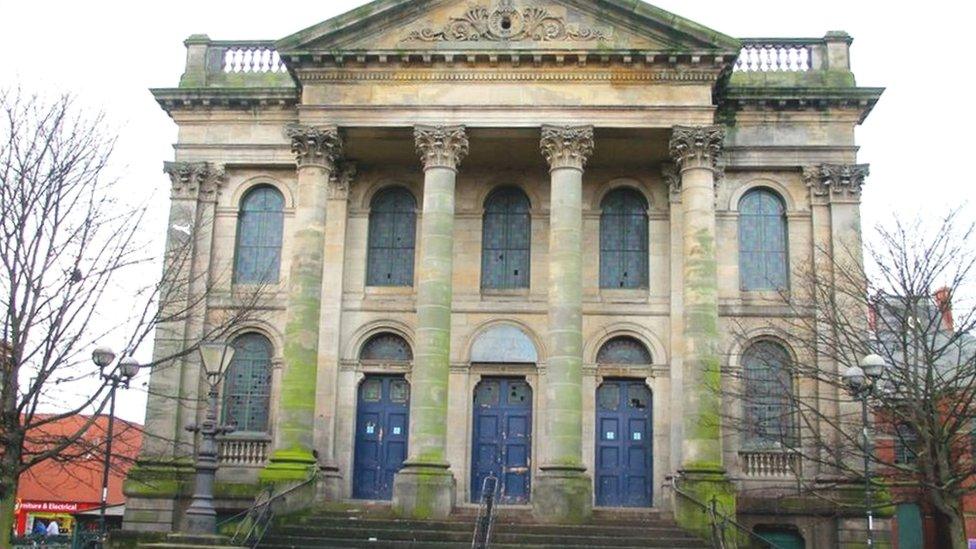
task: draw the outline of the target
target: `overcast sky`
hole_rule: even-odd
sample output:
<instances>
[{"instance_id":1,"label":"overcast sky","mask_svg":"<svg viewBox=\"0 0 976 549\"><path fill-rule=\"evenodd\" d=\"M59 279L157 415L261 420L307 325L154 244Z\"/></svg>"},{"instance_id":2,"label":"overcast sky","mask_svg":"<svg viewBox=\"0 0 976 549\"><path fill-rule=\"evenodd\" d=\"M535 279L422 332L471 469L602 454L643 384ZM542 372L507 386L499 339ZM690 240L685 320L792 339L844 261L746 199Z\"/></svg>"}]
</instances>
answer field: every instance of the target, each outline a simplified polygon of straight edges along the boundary
<instances>
[{"instance_id":1,"label":"overcast sky","mask_svg":"<svg viewBox=\"0 0 976 549\"><path fill-rule=\"evenodd\" d=\"M819 37L829 30L845 30L855 38L852 51L853 69L860 85L888 88L867 122L858 130L859 162L871 163L871 175L862 199L865 229L894 215L941 214L949 207L976 198L971 160L974 128L971 23L976 15L976 3L934 0L922 4L857 0L823 0L800 2L761 0L715 1L693 0L659 0L653 4L735 37ZM74 92L85 107L104 110L120 136L115 158L116 168L135 197L153 198L156 208L146 228L161 247L168 201L168 182L161 170L163 160L172 160L177 128L148 93L150 87L175 87L184 68L185 50L181 42L192 33L205 33L214 39L277 39L366 3L358 0L323 0L318 2L193 0L169 0L161 2L88 0L84 1L0 0L0 88L18 84L28 90ZM143 420L145 396L140 383L121 397L120 415L131 420ZM124 296L111 306L125 307Z\"/></svg>"}]
</instances>

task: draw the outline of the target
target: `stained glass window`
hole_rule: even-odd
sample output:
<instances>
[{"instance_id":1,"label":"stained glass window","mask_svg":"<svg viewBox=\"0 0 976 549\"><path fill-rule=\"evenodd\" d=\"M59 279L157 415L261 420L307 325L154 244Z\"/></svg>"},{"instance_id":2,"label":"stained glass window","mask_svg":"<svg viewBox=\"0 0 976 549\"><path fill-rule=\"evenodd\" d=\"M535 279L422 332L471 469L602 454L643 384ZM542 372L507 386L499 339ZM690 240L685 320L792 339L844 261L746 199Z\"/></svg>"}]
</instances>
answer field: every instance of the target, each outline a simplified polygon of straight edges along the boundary
<instances>
[{"instance_id":1,"label":"stained glass window","mask_svg":"<svg viewBox=\"0 0 976 549\"><path fill-rule=\"evenodd\" d=\"M267 432L270 400L272 346L269 340L260 334L251 333L239 336L232 343L235 352L225 378L223 405L224 422L236 425L236 432Z\"/></svg>"},{"instance_id":2,"label":"stained glass window","mask_svg":"<svg viewBox=\"0 0 976 549\"><path fill-rule=\"evenodd\" d=\"M601 288L645 288L648 284L648 229L647 202L641 194L632 189L617 189L608 194L601 203L600 240L600 280Z\"/></svg>"},{"instance_id":3,"label":"stained glass window","mask_svg":"<svg viewBox=\"0 0 976 549\"><path fill-rule=\"evenodd\" d=\"M620 404L620 386L616 383L608 383L600 386L597 392L598 409L612 411L617 410Z\"/></svg>"},{"instance_id":4,"label":"stained glass window","mask_svg":"<svg viewBox=\"0 0 976 549\"><path fill-rule=\"evenodd\" d=\"M780 290L788 287L788 259L786 211L782 199L772 191L760 188L749 191L742 199L739 206L739 256L741 289L745 291L768 290Z\"/></svg>"},{"instance_id":5,"label":"stained glass window","mask_svg":"<svg viewBox=\"0 0 976 549\"><path fill-rule=\"evenodd\" d=\"M381 333L371 337L363 346L360 352L360 360L375 361L390 361L395 362L412 360L412 351L408 342L402 337L396 334L390 333Z\"/></svg>"},{"instance_id":6,"label":"stained glass window","mask_svg":"<svg viewBox=\"0 0 976 549\"><path fill-rule=\"evenodd\" d=\"M234 282L241 284L277 283L279 279L281 249L282 243L284 198L278 190L270 186L260 186L248 191L241 200L238 220L235 253Z\"/></svg>"},{"instance_id":7,"label":"stained glass window","mask_svg":"<svg viewBox=\"0 0 976 549\"><path fill-rule=\"evenodd\" d=\"M402 187L392 187L377 194L372 200L369 221L367 272L367 286L413 286L414 255L416 232L416 202L412 194Z\"/></svg>"},{"instance_id":8,"label":"stained glass window","mask_svg":"<svg viewBox=\"0 0 976 549\"><path fill-rule=\"evenodd\" d=\"M529 200L522 191L516 188L504 188L491 194L486 202L483 223L482 262L482 287L488 289L500 289L529 288L531 233L531 220Z\"/></svg>"},{"instance_id":9,"label":"stained glass window","mask_svg":"<svg viewBox=\"0 0 976 549\"><path fill-rule=\"evenodd\" d=\"M794 410L792 399L793 390L789 356L783 347L773 342L763 341L751 345L742 357L744 379L743 396L745 431L745 446L752 448L789 448L795 446L796 436Z\"/></svg>"},{"instance_id":10,"label":"stained glass window","mask_svg":"<svg viewBox=\"0 0 976 549\"><path fill-rule=\"evenodd\" d=\"M652 364L652 356L644 345L639 341L631 337L623 336L613 338L606 342L599 350L597 356L597 364L620 364L643 365Z\"/></svg>"}]
</instances>

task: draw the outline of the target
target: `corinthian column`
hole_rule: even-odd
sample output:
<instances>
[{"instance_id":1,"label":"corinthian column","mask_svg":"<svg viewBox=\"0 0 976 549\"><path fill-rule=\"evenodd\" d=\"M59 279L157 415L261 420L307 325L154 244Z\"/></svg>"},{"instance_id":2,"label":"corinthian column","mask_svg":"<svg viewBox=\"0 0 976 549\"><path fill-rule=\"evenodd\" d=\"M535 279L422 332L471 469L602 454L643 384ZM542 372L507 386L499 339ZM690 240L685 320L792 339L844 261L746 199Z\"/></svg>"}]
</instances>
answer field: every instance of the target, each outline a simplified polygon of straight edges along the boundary
<instances>
[{"instance_id":1,"label":"corinthian column","mask_svg":"<svg viewBox=\"0 0 976 549\"><path fill-rule=\"evenodd\" d=\"M284 363L274 441L274 449L268 465L260 477L266 481L288 481L304 479L317 462L313 454L316 380L319 349L319 332L323 275L327 202L327 186L341 152L341 141L337 128L319 128L295 124L286 127L286 134L291 140L297 164L298 196L291 240L291 251L285 333Z\"/></svg>"},{"instance_id":2,"label":"corinthian column","mask_svg":"<svg viewBox=\"0 0 976 549\"><path fill-rule=\"evenodd\" d=\"M722 151L725 132L721 126L690 127L674 127L670 143L670 153L678 168L682 214L683 278L682 344L684 397L682 454L681 467L686 489L699 496L701 501L710 501L714 495L724 511L734 516L735 491L724 474L720 433L720 381L719 328L717 278L715 202L716 163ZM677 521L686 527L707 535L707 527L699 510L691 508L682 497L675 501Z\"/></svg>"},{"instance_id":3,"label":"corinthian column","mask_svg":"<svg viewBox=\"0 0 976 549\"><path fill-rule=\"evenodd\" d=\"M551 204L549 246L548 335L550 355L548 360L545 381L546 417L545 428L546 452L533 498L534 513L538 519L553 522L580 521L592 514L592 483L582 462L582 186L583 168L594 150L593 127L563 127L543 126L541 143L542 152L550 167L551 187Z\"/></svg>"},{"instance_id":4,"label":"corinthian column","mask_svg":"<svg viewBox=\"0 0 976 549\"><path fill-rule=\"evenodd\" d=\"M446 460L448 385L450 360L453 250L453 228L455 208L455 184L458 165L468 153L468 140L463 126L443 127L417 126L415 130L416 147L423 163L425 176L420 243L421 254L418 274L416 346L411 381L411 390L408 459L394 481L393 505L399 514L421 518L446 517L452 512L454 501L454 479Z\"/></svg>"}]
</instances>

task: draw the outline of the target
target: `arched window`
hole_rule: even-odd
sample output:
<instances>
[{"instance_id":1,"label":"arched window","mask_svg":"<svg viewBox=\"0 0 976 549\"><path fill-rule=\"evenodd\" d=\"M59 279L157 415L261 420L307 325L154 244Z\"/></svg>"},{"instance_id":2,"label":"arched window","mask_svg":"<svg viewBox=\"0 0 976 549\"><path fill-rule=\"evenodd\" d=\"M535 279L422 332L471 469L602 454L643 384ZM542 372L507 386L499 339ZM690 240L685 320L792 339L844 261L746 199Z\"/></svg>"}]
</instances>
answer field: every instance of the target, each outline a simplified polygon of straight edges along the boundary
<instances>
[{"instance_id":1,"label":"arched window","mask_svg":"<svg viewBox=\"0 0 976 549\"><path fill-rule=\"evenodd\" d=\"M266 337L254 332L237 337L232 343L235 352L225 378L223 405L224 422L235 424L237 432L267 432L270 400L272 345Z\"/></svg>"},{"instance_id":2,"label":"arched window","mask_svg":"<svg viewBox=\"0 0 976 549\"><path fill-rule=\"evenodd\" d=\"M278 190L267 185L253 188L245 194L240 203L235 251L234 283L245 284L277 283L279 279L281 249L282 243L284 198Z\"/></svg>"},{"instance_id":3,"label":"arched window","mask_svg":"<svg viewBox=\"0 0 976 549\"><path fill-rule=\"evenodd\" d=\"M531 229L530 202L522 191L516 188L505 188L492 193L486 201L483 223L482 262L482 287L488 289L529 288Z\"/></svg>"},{"instance_id":4,"label":"arched window","mask_svg":"<svg viewBox=\"0 0 976 549\"><path fill-rule=\"evenodd\" d=\"M632 337L624 336L619 336L611 339L604 344L597 353L597 363L600 364L612 365L616 364L623 365L648 365L653 363L652 356L643 343Z\"/></svg>"},{"instance_id":5,"label":"arched window","mask_svg":"<svg viewBox=\"0 0 976 549\"><path fill-rule=\"evenodd\" d=\"M600 288L645 288L648 284L648 231L647 202L641 194L632 189L617 189L608 194L601 203L602 211L600 225Z\"/></svg>"},{"instance_id":6,"label":"arched window","mask_svg":"<svg viewBox=\"0 0 976 549\"><path fill-rule=\"evenodd\" d=\"M416 221L416 202L412 194L402 187L393 187L380 192L372 200L369 220L367 286L413 286Z\"/></svg>"},{"instance_id":7,"label":"arched window","mask_svg":"<svg viewBox=\"0 0 976 549\"><path fill-rule=\"evenodd\" d=\"M783 200L775 193L767 189L760 188L749 191L742 199L739 206L739 251L740 281L741 289L745 291L766 290L780 290L788 287L788 263L786 209Z\"/></svg>"},{"instance_id":8,"label":"arched window","mask_svg":"<svg viewBox=\"0 0 976 549\"><path fill-rule=\"evenodd\" d=\"M402 337L396 334L387 332L375 335L369 338L360 350L360 360L365 361L404 362L411 361L413 357L411 348L408 342Z\"/></svg>"},{"instance_id":9,"label":"arched window","mask_svg":"<svg viewBox=\"0 0 976 549\"><path fill-rule=\"evenodd\" d=\"M744 446L748 449L782 449L794 447L797 435L795 426L794 407L792 402L793 388L789 355L781 345L768 341L760 341L750 346L743 354L742 359L744 382L743 390L744 420L745 429Z\"/></svg>"}]
</instances>

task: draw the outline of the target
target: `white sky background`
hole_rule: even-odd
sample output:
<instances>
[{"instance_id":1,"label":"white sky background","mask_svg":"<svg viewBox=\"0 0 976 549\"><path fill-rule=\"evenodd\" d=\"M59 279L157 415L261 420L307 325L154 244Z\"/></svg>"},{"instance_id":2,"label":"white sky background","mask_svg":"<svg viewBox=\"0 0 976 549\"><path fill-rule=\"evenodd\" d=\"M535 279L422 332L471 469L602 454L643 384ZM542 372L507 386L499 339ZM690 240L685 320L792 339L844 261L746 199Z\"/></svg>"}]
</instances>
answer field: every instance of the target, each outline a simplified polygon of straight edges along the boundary
<instances>
[{"instance_id":1,"label":"white sky background","mask_svg":"<svg viewBox=\"0 0 976 549\"><path fill-rule=\"evenodd\" d=\"M735 37L821 37L829 30L845 30L855 38L852 50L853 69L859 85L888 88L866 123L858 129L859 161L871 164L871 175L862 199L865 231L876 223L888 221L895 215L943 214L949 208L976 199L972 165L974 129L971 23L976 17L976 3L936 0L920 4L858 0L820 0L801 2L762 0L715 1L695 0L656 0L653 4ZM176 87L184 68L185 50L181 42L192 33L205 33L214 39L277 39L364 4L366 0L324 0L316 2L194 0L169 0L162 2L89 0L85 1L0 0L0 88L19 85L28 91L75 93L82 107L104 110L119 134L114 167L135 200L153 200L153 214L145 226L146 235L161 251L168 205L169 182L161 170L163 161L172 159L177 127L150 96L149 87ZM120 393L119 415L130 420L143 421L145 397L142 375L133 389ZM105 309L125 315L128 302L121 292ZM105 341L118 348L123 342Z\"/></svg>"}]
</instances>

